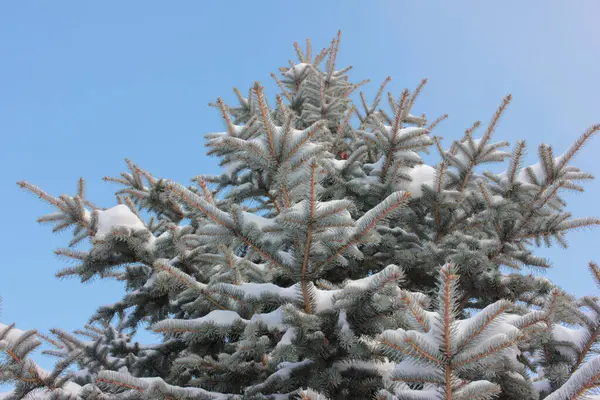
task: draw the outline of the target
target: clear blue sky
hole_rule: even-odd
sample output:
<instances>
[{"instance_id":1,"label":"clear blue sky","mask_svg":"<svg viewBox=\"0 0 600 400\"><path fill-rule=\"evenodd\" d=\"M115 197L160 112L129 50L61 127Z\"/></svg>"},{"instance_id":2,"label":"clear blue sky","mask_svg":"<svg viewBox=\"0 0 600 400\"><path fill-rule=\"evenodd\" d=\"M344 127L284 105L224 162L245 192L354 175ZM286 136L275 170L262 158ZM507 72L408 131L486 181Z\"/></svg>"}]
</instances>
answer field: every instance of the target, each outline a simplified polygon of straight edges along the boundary
<instances>
[{"instance_id":1,"label":"clear blue sky","mask_svg":"<svg viewBox=\"0 0 600 400\"><path fill-rule=\"evenodd\" d=\"M118 283L99 281L84 285L75 280L57 280L53 275L66 264L53 255L53 249L67 245L69 234L53 235L48 226L39 226L34 220L52 208L17 188L16 181L26 179L53 194L74 193L80 175L88 180L88 197L101 206L113 206L115 186L101 182L103 175L115 176L125 169L125 156L156 175L186 182L195 174L217 172L216 160L205 156L203 134L224 129L216 111L206 105L220 96L233 101L231 86L247 89L256 79L264 82L272 95L275 89L268 74L296 57L291 43L310 37L317 48L327 46L338 29L344 30L339 65L354 64L353 79L373 79L366 91L372 97L382 79L391 74L393 91L415 87L423 76L430 80L415 109L432 117L448 112L451 117L436 130L449 143L477 119L487 122L507 92L515 97L497 132L497 140L526 139L530 145L528 160L535 163L537 144L545 141L560 153L589 126L600 121L600 45L599 4L594 1L528 1L484 2L333 1L305 1L301 2L236 1L18 2L0 3L0 205L4 213L0 235L1 265L0 292L5 302L0 320L24 329L35 328L47 332L51 326L71 330L81 327L97 306L119 300L123 290ZM590 281L586 266L589 259L600 261L600 230L570 234L570 250L543 250L539 253L552 258L555 267L547 276L578 295L599 293ZM589 182L586 194L567 196L574 216L599 215L600 182ZM576 160L576 166L600 176L599 137ZM47 368L52 364L44 357L40 364Z\"/></svg>"}]
</instances>

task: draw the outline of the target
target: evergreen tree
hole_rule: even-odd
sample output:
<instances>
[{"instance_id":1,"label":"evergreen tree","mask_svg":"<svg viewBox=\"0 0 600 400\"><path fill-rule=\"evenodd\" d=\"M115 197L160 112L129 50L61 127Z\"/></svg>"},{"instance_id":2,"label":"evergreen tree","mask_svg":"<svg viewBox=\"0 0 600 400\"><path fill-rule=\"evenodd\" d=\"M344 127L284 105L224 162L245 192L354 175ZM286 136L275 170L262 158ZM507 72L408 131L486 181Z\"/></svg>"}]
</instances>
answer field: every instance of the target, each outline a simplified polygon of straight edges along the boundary
<instances>
[{"instance_id":1,"label":"evergreen tree","mask_svg":"<svg viewBox=\"0 0 600 400\"><path fill-rule=\"evenodd\" d=\"M58 272L58 276L113 278L126 283L126 293L118 303L99 308L84 330L72 334L53 329L53 337L0 325L0 348L6 355L0 379L15 382L15 390L4 398L21 399L29 395L55 399L455 399L579 399L600 385L600 359L591 357L600 332L600 306L594 297L574 298L543 277L521 272L525 268L549 268L550 262L534 254L535 246L554 242L566 247L565 236L568 231L600 224L598 218L572 218L562 194L567 190L583 191L579 182L593 177L570 164L573 158L600 127L592 126L559 157L549 145L539 145L539 164L522 167L525 142L496 142L491 139L501 116L511 99L508 95L477 138L478 121L446 149L432 131L446 116L430 121L412 111L426 81L395 99L389 94L387 111L382 106L387 78L370 106L360 92L361 112L351 98L365 82L351 83L347 68L337 68L340 34L329 47L314 56L309 40L305 53L295 44L300 62L281 69L282 78L273 75L281 91L270 106L261 84L254 84L246 97L235 88L239 103L231 107L218 98L214 105L224 120L226 131L207 135L209 154L219 157L224 172L219 176L198 175L189 186L156 177L127 160L129 171L105 181L120 183L115 207L103 209L86 200L83 179L76 195L54 197L26 181L18 184L51 204L57 210L38 220L55 224L54 231L75 228L69 247L56 253L76 261L76 265ZM60 359L54 371L42 371L28 356L43 339L54 348L45 352ZM165 338L160 344L144 345L131 341L137 329L146 323ZM504 173L485 173L486 164L509 161ZM432 150L441 158L436 166L425 165L421 155ZM83 252L72 247L88 238L92 249ZM600 270L591 263L593 274L600 284Z\"/></svg>"}]
</instances>

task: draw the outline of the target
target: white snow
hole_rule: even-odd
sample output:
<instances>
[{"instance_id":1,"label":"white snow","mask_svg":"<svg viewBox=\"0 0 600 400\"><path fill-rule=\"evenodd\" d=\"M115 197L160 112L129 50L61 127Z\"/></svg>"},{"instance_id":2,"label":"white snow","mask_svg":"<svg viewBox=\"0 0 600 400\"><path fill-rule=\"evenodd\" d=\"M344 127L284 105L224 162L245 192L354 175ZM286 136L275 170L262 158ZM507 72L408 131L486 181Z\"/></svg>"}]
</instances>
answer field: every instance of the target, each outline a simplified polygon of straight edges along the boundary
<instances>
[{"instance_id":1,"label":"white snow","mask_svg":"<svg viewBox=\"0 0 600 400\"><path fill-rule=\"evenodd\" d=\"M63 393L72 396L79 398L79 394L81 390L81 386L71 381L67 381L61 388ZM36 399L44 399L57 398L50 395L54 394L55 396L58 391L54 390L45 389L35 392L39 396L44 396L42 397L36 397ZM7 399L14 395L13 392L5 392L0 394L0 399Z\"/></svg>"},{"instance_id":2,"label":"white snow","mask_svg":"<svg viewBox=\"0 0 600 400\"><path fill-rule=\"evenodd\" d=\"M84 220L89 224L91 222L91 218L92 214L89 210L85 209L84 210Z\"/></svg>"},{"instance_id":3,"label":"white snow","mask_svg":"<svg viewBox=\"0 0 600 400\"><path fill-rule=\"evenodd\" d=\"M239 321L245 324L263 322L271 330L282 331L285 327L283 321L285 315L281 307L271 312L260 314L254 314L250 320L242 318L237 312L228 310L214 310L202 317L189 320L172 320L168 319L160 321L154 324L152 329L158 332L165 330L169 330L169 324L174 324L188 331L192 331L200 328L201 324L206 323L210 323L222 326L230 326Z\"/></svg>"},{"instance_id":4,"label":"white snow","mask_svg":"<svg viewBox=\"0 0 600 400\"><path fill-rule=\"evenodd\" d=\"M310 388L305 389L307 390L299 390L298 394L300 395L302 399L319 400L329 400L327 397L321 394ZM281 400L285 400L289 399L289 395L283 395L285 396L281 398ZM275 399L278 400L280 399Z\"/></svg>"},{"instance_id":5,"label":"white snow","mask_svg":"<svg viewBox=\"0 0 600 400\"><path fill-rule=\"evenodd\" d=\"M422 127L416 127L412 126L414 127L408 127L400 129L396 137L396 140L399 141L403 140L403 138L414 133L418 131L421 132L425 133L426 129ZM390 139L392 134L393 136L393 127L391 126L386 126L388 135L389 135ZM412 136L413 139L416 136Z\"/></svg>"},{"instance_id":6,"label":"white snow","mask_svg":"<svg viewBox=\"0 0 600 400\"><path fill-rule=\"evenodd\" d=\"M3 341L13 342L17 340L23 333L25 332L21 330L16 328L12 328L4 337ZM0 323L0 331L4 333L5 329L10 325L6 325L2 323Z\"/></svg>"},{"instance_id":7,"label":"white snow","mask_svg":"<svg viewBox=\"0 0 600 400\"><path fill-rule=\"evenodd\" d=\"M544 181L545 173L543 166L539 162L535 164L528 167L531 169L535 177L540 181ZM521 182L527 183L531 183L529 176L527 172L527 168L522 168L519 172L517 176L517 180ZM562 155L554 158L554 166L556 167L560 162L565 155Z\"/></svg>"},{"instance_id":8,"label":"white snow","mask_svg":"<svg viewBox=\"0 0 600 400\"><path fill-rule=\"evenodd\" d=\"M515 180L522 183L528 184L532 184L527 171L527 168L531 168L531 170L538 181L544 181L545 176L545 172L543 166L539 162L530 166L520 169L517 174ZM556 167L564 156L564 155L555 157L554 164ZM504 179L507 179L507 171L502 172L497 175Z\"/></svg>"},{"instance_id":9,"label":"white snow","mask_svg":"<svg viewBox=\"0 0 600 400\"><path fill-rule=\"evenodd\" d=\"M271 328L281 328L283 321L283 310L280 308L270 313L256 314L252 316L251 320L244 319L236 312L228 310L216 310L212 311L203 317L192 320L199 323L206 322L211 322L219 325L223 325L227 326L231 325L237 321L241 321L247 323L261 321Z\"/></svg>"},{"instance_id":10,"label":"white snow","mask_svg":"<svg viewBox=\"0 0 600 400\"><path fill-rule=\"evenodd\" d=\"M255 322L260 321L267 325L270 330L279 330L283 329L283 325L284 313L281 307L271 312L259 314L254 314L251 318L250 322Z\"/></svg>"},{"instance_id":11,"label":"white snow","mask_svg":"<svg viewBox=\"0 0 600 400\"><path fill-rule=\"evenodd\" d=\"M399 375L408 376L431 375L435 376L438 372L437 368L430 364L425 364L419 363L409 359L405 359L396 364L397 363L390 363L391 367L387 373L384 377L384 379L388 379L390 374L392 374L392 377Z\"/></svg>"},{"instance_id":12,"label":"white snow","mask_svg":"<svg viewBox=\"0 0 600 400\"><path fill-rule=\"evenodd\" d=\"M331 164L333 168L339 171L341 171L345 168L347 164L347 160L341 160L335 159L331 158L333 159L328 159L328 162Z\"/></svg>"},{"instance_id":13,"label":"white snow","mask_svg":"<svg viewBox=\"0 0 600 400\"><path fill-rule=\"evenodd\" d=\"M490 200L493 205L497 205L503 202L505 198L499 195L492 195L490 198Z\"/></svg>"},{"instance_id":14,"label":"white snow","mask_svg":"<svg viewBox=\"0 0 600 400\"><path fill-rule=\"evenodd\" d=\"M417 198L422 196L422 190L421 186L424 184L431 187L434 185L435 174L436 172L434 168L428 165L424 164L419 164L407 171L406 171L412 180L410 182L406 181L401 182L399 186L400 190L408 191L412 193L412 199Z\"/></svg>"},{"instance_id":15,"label":"white snow","mask_svg":"<svg viewBox=\"0 0 600 400\"><path fill-rule=\"evenodd\" d=\"M349 324L347 320L347 315L345 310L343 310L339 312L338 325L340 327L340 331L343 332L351 331L350 325Z\"/></svg>"},{"instance_id":16,"label":"white snow","mask_svg":"<svg viewBox=\"0 0 600 400\"><path fill-rule=\"evenodd\" d=\"M250 387L256 390L260 390L269 385L273 382L279 380L284 380L289 379L294 369L312 364L313 360L306 359L299 362L284 362L280 363L277 367L278 370L265 379L264 381ZM278 395L276 395L275 399L282 399L289 398L289 396L281 397Z\"/></svg>"},{"instance_id":17,"label":"white snow","mask_svg":"<svg viewBox=\"0 0 600 400\"><path fill-rule=\"evenodd\" d=\"M243 211L245 212L242 212L244 222L247 223L256 225L258 229L262 229L271 225L274 223L272 219L270 219L251 213L247 212Z\"/></svg>"},{"instance_id":18,"label":"white snow","mask_svg":"<svg viewBox=\"0 0 600 400\"><path fill-rule=\"evenodd\" d=\"M65 384L62 388L64 391L72 395L78 395L81 389L81 386L73 382L69 381L65 383Z\"/></svg>"},{"instance_id":19,"label":"white snow","mask_svg":"<svg viewBox=\"0 0 600 400\"><path fill-rule=\"evenodd\" d=\"M327 311L333 309L333 296L342 290L327 290L315 289L315 293L316 311L317 313Z\"/></svg>"},{"instance_id":20,"label":"white snow","mask_svg":"<svg viewBox=\"0 0 600 400\"><path fill-rule=\"evenodd\" d=\"M268 270L268 264L266 263L253 263L253 266L257 269L262 271L265 272Z\"/></svg>"},{"instance_id":21,"label":"white snow","mask_svg":"<svg viewBox=\"0 0 600 400\"><path fill-rule=\"evenodd\" d=\"M271 293L287 299L297 299L301 294L300 284L296 284L287 288L283 288L271 283L244 283L235 287L245 293L245 296L252 297L259 297L264 294ZM323 312L333 309L333 296L341 290L327 290L315 289L316 312Z\"/></svg>"},{"instance_id":22,"label":"white snow","mask_svg":"<svg viewBox=\"0 0 600 400\"><path fill-rule=\"evenodd\" d=\"M532 386L537 393L544 392L548 393L551 391L551 387L550 383L548 379L544 379L537 381L533 382Z\"/></svg>"},{"instance_id":23,"label":"white snow","mask_svg":"<svg viewBox=\"0 0 600 400\"><path fill-rule=\"evenodd\" d=\"M522 375L515 371L508 371L507 374L509 376L516 380L524 381L525 379Z\"/></svg>"},{"instance_id":24,"label":"white snow","mask_svg":"<svg viewBox=\"0 0 600 400\"><path fill-rule=\"evenodd\" d=\"M373 274L375 275L368 276L364 278L348 281L344 287L348 287L360 289L367 289L369 285L373 279L373 277L377 276L377 274Z\"/></svg>"},{"instance_id":25,"label":"white snow","mask_svg":"<svg viewBox=\"0 0 600 400\"><path fill-rule=\"evenodd\" d=\"M407 161L415 163L421 163L422 159L417 152L412 151L408 150L399 150L394 152L395 157L398 158L402 159L405 161Z\"/></svg>"},{"instance_id":26,"label":"white snow","mask_svg":"<svg viewBox=\"0 0 600 400\"><path fill-rule=\"evenodd\" d=\"M300 283L286 288L280 287L271 283L244 283L234 287L243 292L248 298L256 298L269 293L288 299L298 299L301 293ZM333 296L341 291L340 289L332 290L323 290L315 288L316 313L332 310L334 301Z\"/></svg>"},{"instance_id":27,"label":"white snow","mask_svg":"<svg viewBox=\"0 0 600 400\"><path fill-rule=\"evenodd\" d=\"M300 63L295 65L291 68L284 74L288 77L296 79L302 76L306 70L309 66L309 64L305 63Z\"/></svg>"},{"instance_id":28,"label":"white snow","mask_svg":"<svg viewBox=\"0 0 600 400\"><path fill-rule=\"evenodd\" d=\"M294 369L298 368L303 366L312 364L312 360L307 359L299 362L283 362L278 365L278 370L267 379L271 379L276 376L282 377L289 378Z\"/></svg>"},{"instance_id":29,"label":"white snow","mask_svg":"<svg viewBox=\"0 0 600 400\"><path fill-rule=\"evenodd\" d=\"M561 342L568 342L572 343L579 349L581 349L584 343L586 335L586 331L582 329L574 329L565 327L561 325L555 325L555 326L552 332L554 340Z\"/></svg>"},{"instance_id":30,"label":"white snow","mask_svg":"<svg viewBox=\"0 0 600 400\"><path fill-rule=\"evenodd\" d=\"M271 283L245 283L236 286L237 289L244 292L245 296L252 297L259 297L264 294L270 293L273 294L278 295L284 298L294 298L298 296L298 285L294 285L290 287L286 288L281 287Z\"/></svg>"},{"instance_id":31,"label":"white snow","mask_svg":"<svg viewBox=\"0 0 600 400\"><path fill-rule=\"evenodd\" d=\"M206 322L210 322L214 323L218 325L229 325L233 324L236 320L241 320L245 322L249 322L241 318L236 312L227 310L214 310L209 313L203 317L192 320L197 323Z\"/></svg>"},{"instance_id":32,"label":"white snow","mask_svg":"<svg viewBox=\"0 0 600 400\"><path fill-rule=\"evenodd\" d=\"M289 327L278 343L276 347L282 346L285 345L290 345L295 338L296 336L296 329L292 327Z\"/></svg>"},{"instance_id":33,"label":"white snow","mask_svg":"<svg viewBox=\"0 0 600 400\"><path fill-rule=\"evenodd\" d=\"M493 330L482 332L482 337L488 340L494 337L501 336L506 336L510 337L518 333L518 328L510 323L521 318L521 316L514 314L505 314L499 318L499 322L495 324ZM457 321L455 326L457 330L458 337L465 338L468 336L467 331L475 326L473 322L477 320L477 315L463 320ZM504 350L504 354L510 358L513 362L518 363L517 358L520 354L520 350L515 346L510 346Z\"/></svg>"},{"instance_id":34,"label":"white snow","mask_svg":"<svg viewBox=\"0 0 600 400\"><path fill-rule=\"evenodd\" d=\"M93 211L97 214L97 230L94 238L101 239L113 229L117 227L125 227L134 231L146 229L145 225L126 205L120 204L106 210L97 210Z\"/></svg>"}]
</instances>

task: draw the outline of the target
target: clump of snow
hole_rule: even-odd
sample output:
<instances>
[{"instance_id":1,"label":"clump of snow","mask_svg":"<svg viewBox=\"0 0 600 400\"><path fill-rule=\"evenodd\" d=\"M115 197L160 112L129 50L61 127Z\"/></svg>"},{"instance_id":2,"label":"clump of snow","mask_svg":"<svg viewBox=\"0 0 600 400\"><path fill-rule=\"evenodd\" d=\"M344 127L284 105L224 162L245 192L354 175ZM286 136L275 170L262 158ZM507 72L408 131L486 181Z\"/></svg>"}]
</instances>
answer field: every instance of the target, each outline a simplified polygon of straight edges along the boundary
<instances>
[{"instance_id":1,"label":"clump of snow","mask_svg":"<svg viewBox=\"0 0 600 400\"><path fill-rule=\"evenodd\" d=\"M342 171L345 168L347 164L347 160L341 160L335 159L331 158L333 159L328 159L328 161L332 166L332 167L338 171Z\"/></svg>"},{"instance_id":2,"label":"clump of snow","mask_svg":"<svg viewBox=\"0 0 600 400\"><path fill-rule=\"evenodd\" d=\"M421 163L422 159L419 155L419 154L413 151L407 150L399 150L394 152L395 157L404 161L408 162L417 163Z\"/></svg>"},{"instance_id":3,"label":"clump of snow","mask_svg":"<svg viewBox=\"0 0 600 400\"><path fill-rule=\"evenodd\" d=\"M543 166L539 162L537 163L521 169L518 172L515 179L518 182L529 185L533 184L527 171L528 167L539 182L545 181L545 171ZM560 163L564 156L562 155L554 158L554 164L555 168ZM497 174L501 179L508 180L507 171Z\"/></svg>"},{"instance_id":4,"label":"clump of snow","mask_svg":"<svg viewBox=\"0 0 600 400\"><path fill-rule=\"evenodd\" d=\"M422 127L412 126L414 127L406 127L399 130L396 136L396 142L400 141L404 139L408 136L414 137L414 134L419 132L426 133L426 129ZM389 137L391 138L394 133L393 128L392 126L386 126L386 130Z\"/></svg>"},{"instance_id":5,"label":"clump of snow","mask_svg":"<svg viewBox=\"0 0 600 400\"><path fill-rule=\"evenodd\" d=\"M267 325L270 330L279 330L283 329L284 314L283 310L280 306L279 308L273 311L268 313L254 314L251 318L250 322L255 322L260 321Z\"/></svg>"},{"instance_id":6,"label":"clump of snow","mask_svg":"<svg viewBox=\"0 0 600 400\"><path fill-rule=\"evenodd\" d=\"M285 345L290 345L292 342L296 337L296 329L292 327L291 327L287 329L285 333L281 338L277 345L277 347Z\"/></svg>"},{"instance_id":7,"label":"clump of snow","mask_svg":"<svg viewBox=\"0 0 600 400\"><path fill-rule=\"evenodd\" d=\"M273 219L269 219L252 213L247 212L243 211L245 212L242 212L244 222L250 224L254 224L256 225L258 229L262 229L274 224Z\"/></svg>"},{"instance_id":8,"label":"clump of snow","mask_svg":"<svg viewBox=\"0 0 600 400\"><path fill-rule=\"evenodd\" d=\"M12 342L14 342L25 332L19 329L13 328L7 332L3 339L3 341ZM0 323L0 332L5 332L8 327L9 326L2 323Z\"/></svg>"},{"instance_id":9,"label":"clump of snow","mask_svg":"<svg viewBox=\"0 0 600 400\"><path fill-rule=\"evenodd\" d=\"M553 339L559 342L569 342L575 344L576 348L581 349L585 340L586 336L586 331L582 329L574 329L565 327L561 325L555 325L555 326L552 332L553 336Z\"/></svg>"},{"instance_id":10,"label":"clump of snow","mask_svg":"<svg viewBox=\"0 0 600 400\"><path fill-rule=\"evenodd\" d=\"M316 312L322 312L327 311L333 309L334 297L335 294L341 292L341 290L327 290L315 289L315 294Z\"/></svg>"},{"instance_id":11,"label":"clump of snow","mask_svg":"<svg viewBox=\"0 0 600 400\"><path fill-rule=\"evenodd\" d=\"M243 320L236 312L228 310L214 310L209 313L205 316L200 318L194 319L194 321L199 323L204 322L210 322L214 323L218 325L232 325L235 321L240 320L247 322L247 320Z\"/></svg>"},{"instance_id":12,"label":"clump of snow","mask_svg":"<svg viewBox=\"0 0 600 400\"><path fill-rule=\"evenodd\" d=\"M351 331L350 325L349 324L347 320L347 315L345 310L341 310L339 314L338 323L339 328L342 333L346 332Z\"/></svg>"},{"instance_id":13,"label":"clump of snow","mask_svg":"<svg viewBox=\"0 0 600 400\"><path fill-rule=\"evenodd\" d=\"M298 394L304 399L317 400L327 400L329 399L325 396L317 392L309 387L305 390L299 390ZM287 395L282 395L281 400L285 400L289 398L289 396ZM274 400L280 400L278 397Z\"/></svg>"},{"instance_id":14,"label":"clump of snow","mask_svg":"<svg viewBox=\"0 0 600 400\"><path fill-rule=\"evenodd\" d=\"M249 324L254 323L261 322L267 325L268 329L272 331L281 331L285 328L284 319L284 313L281 307L271 312L253 315L250 320L242 318L237 312L228 310L214 310L202 317L189 320L166 320L160 321L154 324L152 329L158 332L171 330L172 326L188 331L192 331L199 328L204 324L213 324L227 327L237 323Z\"/></svg>"},{"instance_id":15,"label":"clump of snow","mask_svg":"<svg viewBox=\"0 0 600 400\"><path fill-rule=\"evenodd\" d=\"M419 164L407 171L408 175L412 178L410 182L406 181L402 182L399 186L400 190L408 191L412 193L412 199L417 198L422 196L422 185L424 184L431 187L434 185L434 181L436 172L435 168L425 164Z\"/></svg>"},{"instance_id":16,"label":"clump of snow","mask_svg":"<svg viewBox=\"0 0 600 400\"><path fill-rule=\"evenodd\" d=\"M543 380L534 381L532 385L535 391L539 394L540 394L540 392L550 393L552 389L551 390L551 385L549 380L547 379L541 379Z\"/></svg>"},{"instance_id":17,"label":"clump of snow","mask_svg":"<svg viewBox=\"0 0 600 400\"><path fill-rule=\"evenodd\" d=\"M300 63L295 65L291 68L285 73L285 76L296 79L302 76L306 71L309 66L309 64L305 63Z\"/></svg>"},{"instance_id":18,"label":"clump of snow","mask_svg":"<svg viewBox=\"0 0 600 400\"><path fill-rule=\"evenodd\" d=\"M285 299L294 300L299 298L301 293L300 284L296 284L287 288L281 287L271 283L245 283L235 286L235 288L243 292L246 298L257 298L262 295L271 294L279 296ZM315 288L315 292L316 312L323 312L333 309L334 297L335 294L342 291L338 289L334 290L324 290Z\"/></svg>"},{"instance_id":19,"label":"clump of snow","mask_svg":"<svg viewBox=\"0 0 600 400\"><path fill-rule=\"evenodd\" d=\"M504 197L503 197L499 195L492 195L490 198L491 203L494 205L496 205L500 204L504 201Z\"/></svg>"},{"instance_id":20,"label":"clump of snow","mask_svg":"<svg viewBox=\"0 0 600 400\"><path fill-rule=\"evenodd\" d=\"M290 287L286 288L281 287L277 285L270 283L243 283L243 284L235 286L240 291L244 292L245 296L254 298L259 297L264 294L272 294L277 295L284 298L294 298L298 296L298 285L294 285Z\"/></svg>"},{"instance_id":21,"label":"clump of snow","mask_svg":"<svg viewBox=\"0 0 600 400\"><path fill-rule=\"evenodd\" d=\"M536 164L529 166L537 180L543 182L545 177L545 171L541 163L536 163ZM528 173L527 172L527 168L522 168L519 172L516 179L521 182L528 183L532 183ZM554 162L555 168L560 163L564 156L565 155L560 155L562 156L555 157Z\"/></svg>"},{"instance_id":22,"label":"clump of snow","mask_svg":"<svg viewBox=\"0 0 600 400\"><path fill-rule=\"evenodd\" d=\"M369 285L377 274L373 274L375 275L367 276L367 277L354 280L350 280L346 283L345 287L350 287L360 289L367 289Z\"/></svg>"},{"instance_id":23,"label":"clump of snow","mask_svg":"<svg viewBox=\"0 0 600 400\"><path fill-rule=\"evenodd\" d=\"M125 227L134 231L147 229L144 223L125 205L121 204L105 210L95 210L97 220L95 238L101 239L113 229L117 227Z\"/></svg>"},{"instance_id":24,"label":"clump of snow","mask_svg":"<svg viewBox=\"0 0 600 400\"><path fill-rule=\"evenodd\" d=\"M283 378L289 378L294 369L299 368L312 364L312 360L307 359L299 362L282 362L277 366L278 370L267 379L271 379L276 376Z\"/></svg>"},{"instance_id":25,"label":"clump of snow","mask_svg":"<svg viewBox=\"0 0 600 400\"><path fill-rule=\"evenodd\" d=\"M286 288L270 283L243 283L243 284L231 286L244 293L244 297L249 300L253 298L259 298L264 295L272 294L288 300L297 300L301 295L301 289L299 283ZM315 292L316 312L323 312L333 309L334 297L335 294L342 291L338 289L334 290L324 290L315 288Z\"/></svg>"},{"instance_id":26,"label":"clump of snow","mask_svg":"<svg viewBox=\"0 0 600 400\"><path fill-rule=\"evenodd\" d=\"M85 209L83 211L84 215L84 219L88 225L91 221L92 214L89 210Z\"/></svg>"},{"instance_id":27,"label":"clump of snow","mask_svg":"<svg viewBox=\"0 0 600 400\"><path fill-rule=\"evenodd\" d=\"M283 362L277 365L277 371L276 371L268 377L262 382L258 384L249 387L253 390L257 390L259 391L268 386L274 382L281 380L286 380L290 378L294 369L309 366L313 361L309 359L304 360L299 362ZM288 395L283 396L277 395L273 396L275 397L270 397L278 400L282 400L291 397Z\"/></svg>"},{"instance_id":28,"label":"clump of snow","mask_svg":"<svg viewBox=\"0 0 600 400\"><path fill-rule=\"evenodd\" d=\"M65 383L65 384L62 388L65 392L71 395L76 396L78 395L81 389L81 386L73 382L69 381Z\"/></svg>"}]
</instances>

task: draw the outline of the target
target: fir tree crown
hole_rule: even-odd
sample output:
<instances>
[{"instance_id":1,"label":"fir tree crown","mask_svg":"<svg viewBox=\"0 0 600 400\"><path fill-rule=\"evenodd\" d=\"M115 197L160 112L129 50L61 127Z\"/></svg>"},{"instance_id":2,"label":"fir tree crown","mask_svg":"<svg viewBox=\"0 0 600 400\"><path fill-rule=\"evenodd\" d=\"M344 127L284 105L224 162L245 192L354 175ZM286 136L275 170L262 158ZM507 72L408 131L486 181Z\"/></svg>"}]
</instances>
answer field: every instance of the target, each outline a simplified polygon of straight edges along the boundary
<instances>
[{"instance_id":1,"label":"fir tree crown","mask_svg":"<svg viewBox=\"0 0 600 400\"><path fill-rule=\"evenodd\" d=\"M525 140L512 144L494 139L495 130L512 97L506 96L487 124L476 122L446 148L434 132L447 115L431 120L414 110L427 80L395 97L386 93L387 78L370 104L359 90L367 81L352 83L348 74L351 68L337 66L340 33L326 49L314 54L309 40L304 51L295 43L298 60L272 75L280 89L271 105L261 83L253 84L246 95L234 88L239 104L227 105L220 97L213 105L224 120L224 132L206 134L208 153L220 159L221 175L197 175L188 186L153 175L127 159L128 172L104 180L119 184L116 206L103 209L86 199L84 179L80 180L76 194L55 197L26 181L18 184L50 204L56 211L39 218L39 222L53 224L55 232L73 227L73 240L55 253L76 262L57 273L57 277L110 278L125 282L126 291L119 302L98 308L85 328L72 334L55 328L49 336L0 324L0 349L7 355L0 365L0 379L15 383L15 389L1 398L94 399L316 399L572 400L589 397L600 384L600 359L594 356L600 331L600 305L595 297L576 298L535 272L550 267L550 261L536 255L536 246L557 244L566 247L567 232L600 224L597 218L573 218L563 197L566 191L584 191L581 182L594 178L571 164L574 157L600 128L600 124L588 128L562 155L541 143L538 164L523 167ZM43 371L28 356L44 340L53 348L45 352L59 359L54 371ZM158 345L134 342L135 332L145 324L164 338ZM436 165L425 164L422 155L431 151L440 155ZM503 173L485 172L489 163L505 163ZM600 285L600 269L590 262L591 273ZM90 251L74 247L85 239L92 244Z\"/></svg>"}]
</instances>

